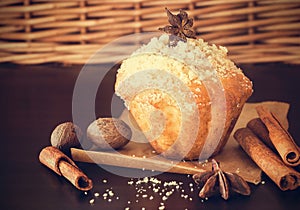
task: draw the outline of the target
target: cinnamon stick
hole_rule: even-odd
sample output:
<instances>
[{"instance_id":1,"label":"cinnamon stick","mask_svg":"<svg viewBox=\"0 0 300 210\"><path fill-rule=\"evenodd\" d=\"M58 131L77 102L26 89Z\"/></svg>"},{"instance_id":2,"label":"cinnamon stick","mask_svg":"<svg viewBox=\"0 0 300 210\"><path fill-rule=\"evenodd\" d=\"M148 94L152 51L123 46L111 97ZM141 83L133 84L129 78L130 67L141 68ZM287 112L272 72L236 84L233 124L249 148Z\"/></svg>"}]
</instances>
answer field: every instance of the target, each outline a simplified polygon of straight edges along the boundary
<instances>
[{"instance_id":1,"label":"cinnamon stick","mask_svg":"<svg viewBox=\"0 0 300 210\"><path fill-rule=\"evenodd\" d=\"M90 190L93 186L92 180L89 179L77 166L71 159L58 149L52 146L49 146L45 148L40 152L39 157L40 162L46 166L51 169L59 175L64 177L70 181L77 189L84 191Z\"/></svg>"},{"instance_id":2,"label":"cinnamon stick","mask_svg":"<svg viewBox=\"0 0 300 210\"><path fill-rule=\"evenodd\" d=\"M273 144L269 136L269 132L267 128L261 120L260 118L254 118L247 123L247 127L257 136L271 149L274 151L276 151L276 149Z\"/></svg>"},{"instance_id":3,"label":"cinnamon stick","mask_svg":"<svg viewBox=\"0 0 300 210\"><path fill-rule=\"evenodd\" d=\"M274 114L268 109L265 106L261 105L256 107L257 112L260 118L265 125L269 133L270 141L271 139L272 143L278 152L285 164L289 165L290 166L298 166L300 163L300 152L298 147L293 139L286 129L283 128L283 127Z\"/></svg>"},{"instance_id":4,"label":"cinnamon stick","mask_svg":"<svg viewBox=\"0 0 300 210\"><path fill-rule=\"evenodd\" d=\"M300 173L296 171L292 168L284 164L281 159L258 138L249 128L240 128L234 133L234 137L239 144L240 144L243 149L262 170L273 180L280 189L284 191L287 190L293 190L300 186Z\"/></svg>"}]
</instances>

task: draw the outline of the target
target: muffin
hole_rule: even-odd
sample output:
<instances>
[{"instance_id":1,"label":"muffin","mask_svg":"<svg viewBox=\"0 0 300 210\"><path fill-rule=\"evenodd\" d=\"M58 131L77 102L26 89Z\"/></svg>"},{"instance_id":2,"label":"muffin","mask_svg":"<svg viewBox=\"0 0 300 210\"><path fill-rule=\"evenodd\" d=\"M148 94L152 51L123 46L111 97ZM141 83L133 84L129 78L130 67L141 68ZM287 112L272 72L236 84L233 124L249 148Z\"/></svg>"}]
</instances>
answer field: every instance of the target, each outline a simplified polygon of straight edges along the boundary
<instances>
[{"instance_id":1,"label":"muffin","mask_svg":"<svg viewBox=\"0 0 300 210\"><path fill-rule=\"evenodd\" d=\"M225 145L246 101L252 94L252 83L243 73L227 56L227 49L221 46L211 45L201 39L186 38L186 40L176 39L170 35L164 34L159 37L152 38L150 42L137 50L129 57L123 61L116 76L115 91L118 96L124 100L125 105L146 137L153 148L159 153L169 158L182 158L191 160L198 159L205 159L218 153Z\"/></svg>"}]
</instances>

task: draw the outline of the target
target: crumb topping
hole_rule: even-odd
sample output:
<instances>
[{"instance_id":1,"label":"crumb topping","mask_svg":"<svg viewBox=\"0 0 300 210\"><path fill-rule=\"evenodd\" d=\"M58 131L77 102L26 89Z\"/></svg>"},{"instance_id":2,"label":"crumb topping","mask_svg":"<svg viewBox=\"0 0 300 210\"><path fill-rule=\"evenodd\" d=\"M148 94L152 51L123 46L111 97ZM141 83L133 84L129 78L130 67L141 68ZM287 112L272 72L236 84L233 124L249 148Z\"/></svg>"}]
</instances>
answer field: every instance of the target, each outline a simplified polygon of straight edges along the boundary
<instances>
[{"instance_id":1,"label":"crumb topping","mask_svg":"<svg viewBox=\"0 0 300 210\"><path fill-rule=\"evenodd\" d=\"M129 109L129 105L127 102L132 95L129 90L140 88L146 83L145 78L140 74L136 76L139 78L134 80L134 84L128 83L126 90L118 85L123 81L139 72L152 69L161 70L171 73L182 82L189 87L195 85L200 85L205 81L218 82L220 78L235 77L243 78L239 82L242 88L248 89L252 89L252 83L246 78L242 72L227 56L227 49L221 46L211 45L201 39L187 39L188 42L178 41L176 45L172 45L172 37L166 34L164 34L159 37L153 37L150 42L142 46L134 52L132 54L129 58L123 61L121 66L118 71L117 80L115 85L117 94L123 98L128 109ZM158 73L156 75L152 75L154 85L158 80L165 86L173 86L179 87L174 81L163 77ZM155 97L160 99L162 96L156 92ZM179 95L184 90L177 91ZM193 95L197 98L197 93Z\"/></svg>"},{"instance_id":2,"label":"crumb topping","mask_svg":"<svg viewBox=\"0 0 300 210\"><path fill-rule=\"evenodd\" d=\"M224 77L230 72L233 73L241 73L241 71L227 56L228 49L222 46L210 45L202 39L187 39L187 42L180 41L174 46L170 45L170 35L164 34L159 37L153 37L148 44L144 45L133 53L132 56L144 53L155 53L170 56L183 62L187 64L194 70L201 71L201 75L202 75L200 79L204 79L211 76L213 73L212 71L216 70L219 74L219 76Z\"/></svg>"}]
</instances>

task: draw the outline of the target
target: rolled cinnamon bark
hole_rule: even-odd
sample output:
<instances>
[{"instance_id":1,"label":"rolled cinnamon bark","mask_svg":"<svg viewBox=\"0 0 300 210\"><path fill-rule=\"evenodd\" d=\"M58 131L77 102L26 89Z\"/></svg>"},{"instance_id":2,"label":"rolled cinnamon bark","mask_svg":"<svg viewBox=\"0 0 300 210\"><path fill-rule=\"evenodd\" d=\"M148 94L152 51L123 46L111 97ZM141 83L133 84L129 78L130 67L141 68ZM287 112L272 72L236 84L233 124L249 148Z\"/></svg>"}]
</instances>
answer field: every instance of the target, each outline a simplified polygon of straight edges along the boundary
<instances>
[{"instance_id":1,"label":"rolled cinnamon bark","mask_svg":"<svg viewBox=\"0 0 300 210\"><path fill-rule=\"evenodd\" d=\"M59 150L53 146L49 146L45 148L40 152L39 157L40 162L46 166L51 169L59 175L64 177L70 181L77 189L84 191L90 190L93 186L92 180L89 179L76 165L71 159Z\"/></svg>"},{"instance_id":2,"label":"rolled cinnamon bark","mask_svg":"<svg viewBox=\"0 0 300 210\"><path fill-rule=\"evenodd\" d=\"M249 128L241 128L234 133L234 137L239 144L240 144L243 149L262 170L273 180L280 189L284 191L287 190L293 190L300 186L300 174L292 168L285 165L278 156L261 141L259 139Z\"/></svg>"},{"instance_id":3,"label":"rolled cinnamon bark","mask_svg":"<svg viewBox=\"0 0 300 210\"><path fill-rule=\"evenodd\" d=\"M273 144L269 136L269 132L267 128L261 120L260 118L254 118L247 123L247 127L257 136L271 149L274 151L276 151L276 149Z\"/></svg>"},{"instance_id":4,"label":"rolled cinnamon bark","mask_svg":"<svg viewBox=\"0 0 300 210\"><path fill-rule=\"evenodd\" d=\"M283 127L274 114L268 109L264 106L261 105L256 107L257 112L260 118L265 125L269 133L270 141L271 139L272 143L278 152L285 164L289 165L290 166L296 166L300 164L300 152L298 147L291 136L286 129L283 128Z\"/></svg>"}]
</instances>

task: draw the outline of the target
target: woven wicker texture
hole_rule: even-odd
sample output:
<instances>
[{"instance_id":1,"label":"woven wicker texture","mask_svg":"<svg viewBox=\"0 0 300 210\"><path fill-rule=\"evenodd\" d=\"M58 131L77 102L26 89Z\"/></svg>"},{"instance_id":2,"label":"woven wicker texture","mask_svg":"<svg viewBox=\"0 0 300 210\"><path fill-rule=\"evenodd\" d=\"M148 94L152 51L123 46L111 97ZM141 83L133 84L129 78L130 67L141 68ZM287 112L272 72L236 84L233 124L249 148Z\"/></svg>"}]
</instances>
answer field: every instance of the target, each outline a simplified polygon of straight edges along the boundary
<instances>
[{"instance_id":1,"label":"woven wicker texture","mask_svg":"<svg viewBox=\"0 0 300 210\"><path fill-rule=\"evenodd\" d=\"M167 7L176 14L180 8L186 10L190 16L194 18L194 27L198 36L210 42L227 47L231 58L238 63L275 62L300 63L300 0L183 0L179 1L175 0L76 0L61 1L25 0L0 0L0 62L11 62L23 64L35 64L53 62L76 64L83 64L100 47L121 36L134 33L152 31L157 31L158 27L168 24L164 8Z\"/></svg>"}]
</instances>

